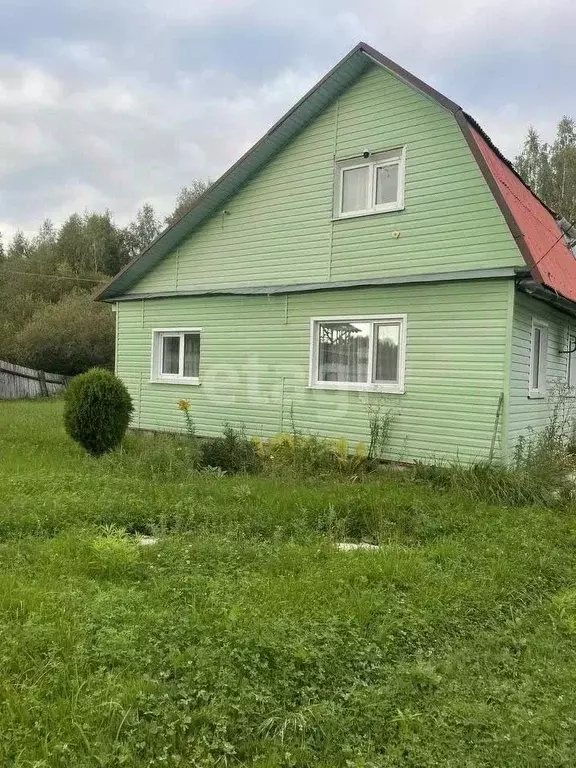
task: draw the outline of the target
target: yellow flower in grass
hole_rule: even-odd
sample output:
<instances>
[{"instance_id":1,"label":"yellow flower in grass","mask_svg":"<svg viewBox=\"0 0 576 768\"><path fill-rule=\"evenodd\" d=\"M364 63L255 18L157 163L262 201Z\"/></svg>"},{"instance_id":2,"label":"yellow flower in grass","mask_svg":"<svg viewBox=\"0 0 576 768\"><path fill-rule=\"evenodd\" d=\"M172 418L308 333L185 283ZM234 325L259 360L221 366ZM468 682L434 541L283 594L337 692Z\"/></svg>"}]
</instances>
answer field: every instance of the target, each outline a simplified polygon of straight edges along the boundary
<instances>
[{"instance_id":1,"label":"yellow flower in grass","mask_svg":"<svg viewBox=\"0 0 576 768\"><path fill-rule=\"evenodd\" d=\"M191 404L189 400L185 399L182 399L178 401L178 409L184 412L188 412L191 408Z\"/></svg>"}]
</instances>

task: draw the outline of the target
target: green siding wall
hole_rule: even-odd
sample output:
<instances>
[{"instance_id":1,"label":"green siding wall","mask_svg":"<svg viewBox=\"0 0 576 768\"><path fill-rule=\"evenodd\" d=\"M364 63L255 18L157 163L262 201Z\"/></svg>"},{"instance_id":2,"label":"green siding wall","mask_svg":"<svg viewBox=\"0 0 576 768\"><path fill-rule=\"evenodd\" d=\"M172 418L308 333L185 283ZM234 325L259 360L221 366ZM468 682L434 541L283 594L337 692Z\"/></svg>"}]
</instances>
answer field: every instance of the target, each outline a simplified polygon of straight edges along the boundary
<instances>
[{"instance_id":1,"label":"green siding wall","mask_svg":"<svg viewBox=\"0 0 576 768\"><path fill-rule=\"evenodd\" d=\"M556 384L565 384L567 375L567 355L559 354L559 350L567 348L568 327L576 328L576 321L540 301L518 292L515 299L512 332L512 357L510 393L509 449L512 453L520 435L527 435L529 428L538 430L547 425L554 398L532 398L528 397L531 346L532 318L548 323L547 381L549 393Z\"/></svg>"},{"instance_id":2,"label":"green siding wall","mask_svg":"<svg viewBox=\"0 0 576 768\"><path fill-rule=\"evenodd\" d=\"M463 461L487 457L493 433L498 401L504 385L510 288L507 280L475 281L342 290L284 296L173 298L118 303L118 372L127 385L135 402L134 426L146 429L178 430L184 425L176 406L178 398L190 398L199 433L209 435L219 433L224 422L246 426L249 434L267 436L289 429L291 406L297 427L304 431L365 441L369 438L367 404L381 402L384 408L393 407L396 414L389 457L402 460L442 458L458 454ZM363 315L407 312L406 394L400 395L317 390L308 388L309 358L309 325L311 316ZM201 326L201 386L149 383L152 329ZM498 432L497 451L501 446Z\"/></svg>"},{"instance_id":3,"label":"green siding wall","mask_svg":"<svg viewBox=\"0 0 576 768\"><path fill-rule=\"evenodd\" d=\"M522 263L521 255L453 117L439 105L376 65L277 155L219 211L132 288L132 293L235 286L302 283L516 265ZM407 146L405 210L332 222L333 160L358 155L366 148L377 151L403 145Z\"/></svg>"}]
</instances>

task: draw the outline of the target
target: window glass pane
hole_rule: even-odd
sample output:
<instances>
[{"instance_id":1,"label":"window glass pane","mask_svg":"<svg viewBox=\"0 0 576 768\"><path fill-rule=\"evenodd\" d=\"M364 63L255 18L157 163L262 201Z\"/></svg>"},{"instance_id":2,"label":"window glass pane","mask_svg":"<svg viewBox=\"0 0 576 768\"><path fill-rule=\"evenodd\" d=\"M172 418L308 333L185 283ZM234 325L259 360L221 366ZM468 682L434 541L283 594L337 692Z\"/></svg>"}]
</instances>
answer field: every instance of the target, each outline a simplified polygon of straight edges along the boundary
<instances>
[{"instance_id":1,"label":"window glass pane","mask_svg":"<svg viewBox=\"0 0 576 768\"><path fill-rule=\"evenodd\" d=\"M568 354L568 384L572 387L576 387L576 351ZM569 334L569 350L574 350L576 346L576 335Z\"/></svg>"},{"instance_id":2,"label":"window glass pane","mask_svg":"<svg viewBox=\"0 0 576 768\"><path fill-rule=\"evenodd\" d=\"M362 211L368 209L368 196L369 166L364 167L344 170L342 176L342 212Z\"/></svg>"},{"instance_id":3,"label":"window glass pane","mask_svg":"<svg viewBox=\"0 0 576 768\"><path fill-rule=\"evenodd\" d=\"M532 365L532 376L531 387L533 390L537 390L539 386L540 352L541 338L541 329L535 326L533 333Z\"/></svg>"},{"instance_id":4,"label":"window glass pane","mask_svg":"<svg viewBox=\"0 0 576 768\"><path fill-rule=\"evenodd\" d=\"M197 378L199 374L200 348L200 335L196 333L192 334L184 334L184 369L183 376Z\"/></svg>"},{"instance_id":5,"label":"window glass pane","mask_svg":"<svg viewBox=\"0 0 576 768\"><path fill-rule=\"evenodd\" d=\"M180 339L178 336L162 336L162 359L161 374L173 374L177 375L179 371L179 361Z\"/></svg>"},{"instance_id":6,"label":"window glass pane","mask_svg":"<svg viewBox=\"0 0 576 768\"><path fill-rule=\"evenodd\" d=\"M378 382L396 382L398 378L399 359L400 325L398 324L376 325L375 342L376 340L374 380Z\"/></svg>"},{"instance_id":7,"label":"window glass pane","mask_svg":"<svg viewBox=\"0 0 576 768\"><path fill-rule=\"evenodd\" d=\"M335 382L359 382L368 383L368 359L369 349L370 323L352 322L319 323L318 376L318 381Z\"/></svg>"},{"instance_id":8,"label":"window glass pane","mask_svg":"<svg viewBox=\"0 0 576 768\"><path fill-rule=\"evenodd\" d=\"M396 202L398 197L398 187L399 165L389 165L382 167L376 167L376 190L375 205L381 205Z\"/></svg>"},{"instance_id":9,"label":"window glass pane","mask_svg":"<svg viewBox=\"0 0 576 768\"><path fill-rule=\"evenodd\" d=\"M548 341L548 332L547 328L542 328L540 334L539 370L539 390L541 391L546 390L546 377L547 363Z\"/></svg>"}]
</instances>

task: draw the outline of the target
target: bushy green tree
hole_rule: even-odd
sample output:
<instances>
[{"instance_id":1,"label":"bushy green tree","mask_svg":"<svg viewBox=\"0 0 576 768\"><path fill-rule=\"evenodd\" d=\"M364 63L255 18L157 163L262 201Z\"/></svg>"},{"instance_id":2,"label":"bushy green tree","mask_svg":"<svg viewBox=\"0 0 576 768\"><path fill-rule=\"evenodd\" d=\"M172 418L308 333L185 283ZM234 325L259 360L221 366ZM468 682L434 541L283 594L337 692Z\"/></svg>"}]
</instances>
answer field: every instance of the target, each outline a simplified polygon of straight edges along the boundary
<instances>
[{"instance_id":1,"label":"bushy green tree","mask_svg":"<svg viewBox=\"0 0 576 768\"><path fill-rule=\"evenodd\" d=\"M56 239L54 255L58 263L66 266L68 272L79 274L86 272L113 275L125 265L130 258L124 230L116 226L110 212L100 213L86 213L82 216L76 213L71 215L62 226Z\"/></svg>"},{"instance_id":2,"label":"bushy green tree","mask_svg":"<svg viewBox=\"0 0 576 768\"><path fill-rule=\"evenodd\" d=\"M95 302L87 293L75 292L62 297L58 302L42 304L21 328L14 333L10 347L11 353L7 356L12 361L36 369L69 375L76 375L96 366L100 367L113 368L114 362L115 323L113 313L109 305Z\"/></svg>"},{"instance_id":3,"label":"bushy green tree","mask_svg":"<svg viewBox=\"0 0 576 768\"><path fill-rule=\"evenodd\" d=\"M211 180L193 179L190 186L184 186L178 194L174 210L165 220L167 225L172 225L190 211L193 206L198 199L211 185Z\"/></svg>"},{"instance_id":4,"label":"bushy green tree","mask_svg":"<svg viewBox=\"0 0 576 768\"><path fill-rule=\"evenodd\" d=\"M159 234L161 229L161 224L151 203L145 203L138 211L135 219L126 229L126 237L130 257L132 258L143 252Z\"/></svg>"},{"instance_id":5,"label":"bushy green tree","mask_svg":"<svg viewBox=\"0 0 576 768\"><path fill-rule=\"evenodd\" d=\"M127 429L133 408L130 396L123 382L111 372L105 369L95 368L73 379L68 387L65 399L64 422L67 433L89 453L95 456L100 456L111 451L121 443Z\"/></svg>"},{"instance_id":6,"label":"bushy green tree","mask_svg":"<svg viewBox=\"0 0 576 768\"><path fill-rule=\"evenodd\" d=\"M7 253L8 258L13 259L27 259L31 252L31 245L22 231L18 230L15 234L8 248Z\"/></svg>"},{"instance_id":7,"label":"bushy green tree","mask_svg":"<svg viewBox=\"0 0 576 768\"><path fill-rule=\"evenodd\" d=\"M73 213L58 227L49 219L45 219L35 236L29 238L19 229L10 241L3 244L0 235L0 359L66 373L78 373L94 365L112 366L114 337L112 318L109 307L98 308L90 299L89 294L121 269L130 259L143 251L159 233L161 220L150 203L144 203L133 221L124 227L117 226L110 211ZM194 201L208 186L208 182L196 180L180 191L172 217L178 218L190 208ZM68 301L64 299L71 294L75 296Z\"/></svg>"}]
</instances>

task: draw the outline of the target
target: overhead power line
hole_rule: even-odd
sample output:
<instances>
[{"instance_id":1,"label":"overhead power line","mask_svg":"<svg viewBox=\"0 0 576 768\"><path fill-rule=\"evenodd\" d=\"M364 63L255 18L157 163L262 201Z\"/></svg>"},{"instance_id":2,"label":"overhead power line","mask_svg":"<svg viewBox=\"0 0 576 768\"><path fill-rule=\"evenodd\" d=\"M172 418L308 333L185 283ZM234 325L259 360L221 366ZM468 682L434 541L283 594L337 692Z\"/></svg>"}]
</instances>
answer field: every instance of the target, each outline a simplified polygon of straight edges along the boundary
<instances>
[{"instance_id":1,"label":"overhead power line","mask_svg":"<svg viewBox=\"0 0 576 768\"><path fill-rule=\"evenodd\" d=\"M104 283L106 279L85 278L72 275L61 275L45 273L39 273L23 271L7 270L0 268L0 276L3 274L10 274L28 276L43 277L51 279L70 280L95 283Z\"/></svg>"}]
</instances>

